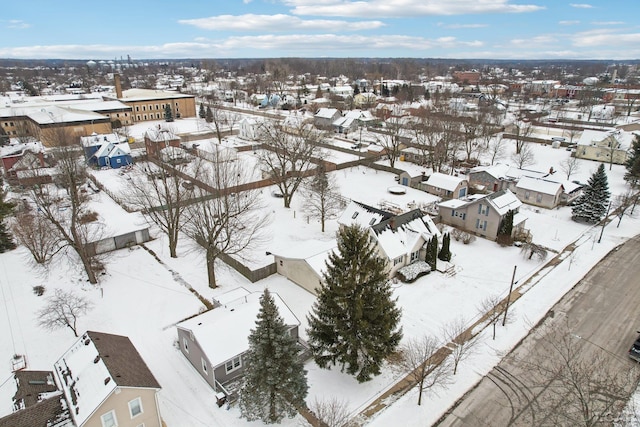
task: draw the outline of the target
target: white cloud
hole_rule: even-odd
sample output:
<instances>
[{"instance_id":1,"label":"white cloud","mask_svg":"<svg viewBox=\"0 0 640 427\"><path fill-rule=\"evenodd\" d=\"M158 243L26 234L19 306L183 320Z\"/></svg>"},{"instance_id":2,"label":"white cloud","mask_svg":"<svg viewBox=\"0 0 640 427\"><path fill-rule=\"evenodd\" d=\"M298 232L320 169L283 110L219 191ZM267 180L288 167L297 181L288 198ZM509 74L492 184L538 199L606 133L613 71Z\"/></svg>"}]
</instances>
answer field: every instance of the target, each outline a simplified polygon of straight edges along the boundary
<instances>
[{"instance_id":1,"label":"white cloud","mask_svg":"<svg viewBox=\"0 0 640 427\"><path fill-rule=\"evenodd\" d=\"M359 17L406 17L436 15L452 15L494 13L522 13L538 11L546 7L535 5L522 5L510 4L510 0L449 0L445 1L439 0L281 0L284 4L293 8L291 12L297 15L328 16Z\"/></svg>"},{"instance_id":2,"label":"white cloud","mask_svg":"<svg viewBox=\"0 0 640 427\"><path fill-rule=\"evenodd\" d=\"M529 48L540 47L554 43L558 41L554 36L548 35L542 35L523 39L513 39L510 41L511 45L519 47L523 47L524 46Z\"/></svg>"},{"instance_id":3,"label":"white cloud","mask_svg":"<svg viewBox=\"0 0 640 427\"><path fill-rule=\"evenodd\" d=\"M7 28L14 29L26 29L31 27L31 25L21 20L14 20L16 19L7 21Z\"/></svg>"},{"instance_id":4,"label":"white cloud","mask_svg":"<svg viewBox=\"0 0 640 427\"><path fill-rule=\"evenodd\" d=\"M575 8L588 9L594 8L595 7L590 4L586 4L582 3L579 4L575 3L571 3L570 6Z\"/></svg>"},{"instance_id":5,"label":"white cloud","mask_svg":"<svg viewBox=\"0 0 640 427\"><path fill-rule=\"evenodd\" d=\"M245 4L248 4L252 2L252 0L243 0L244 5Z\"/></svg>"},{"instance_id":6,"label":"white cloud","mask_svg":"<svg viewBox=\"0 0 640 427\"><path fill-rule=\"evenodd\" d=\"M416 56L428 56L430 51L441 48L456 49L462 47L473 48L484 46L482 41L462 41L452 37L437 39L399 35L366 36L362 35L310 34L237 36L219 40L211 40L200 38L193 42L171 43L159 45L130 45L126 46L104 45L59 45L0 48L0 57L41 59L46 58L76 59L91 58L111 58L125 53L140 58L232 57L244 56L261 57L268 57L284 55L315 57L330 55L393 56L403 52L411 52ZM376 52L366 54L362 52Z\"/></svg>"},{"instance_id":7,"label":"white cloud","mask_svg":"<svg viewBox=\"0 0 640 427\"><path fill-rule=\"evenodd\" d=\"M594 25L605 26L607 26L624 25L625 23L622 21L595 21L591 23Z\"/></svg>"},{"instance_id":8,"label":"white cloud","mask_svg":"<svg viewBox=\"0 0 640 427\"><path fill-rule=\"evenodd\" d=\"M481 28L485 28L489 26L486 24L447 24L440 22L437 24L439 28L440 27L448 29L466 29Z\"/></svg>"},{"instance_id":9,"label":"white cloud","mask_svg":"<svg viewBox=\"0 0 640 427\"><path fill-rule=\"evenodd\" d=\"M204 18L179 20L179 24L192 25L202 29L210 30L229 31L247 31L276 32L302 30L314 30L338 32L339 31L353 31L375 29L385 26L384 22L378 21L359 21L353 22L338 20L303 20L298 17L284 14L268 15L244 14L246 15L223 15Z\"/></svg>"},{"instance_id":10,"label":"white cloud","mask_svg":"<svg viewBox=\"0 0 640 427\"><path fill-rule=\"evenodd\" d=\"M579 47L591 47L598 46L615 47L615 50L625 54L625 57L630 58L631 56L629 51L620 49L622 46L635 48L640 42L640 33L622 33L611 30L604 30L596 30L577 33L572 37L573 45Z\"/></svg>"},{"instance_id":11,"label":"white cloud","mask_svg":"<svg viewBox=\"0 0 640 427\"><path fill-rule=\"evenodd\" d=\"M575 25L580 24L580 21L578 20L565 20L557 22L559 23L557 24L561 25Z\"/></svg>"}]
</instances>

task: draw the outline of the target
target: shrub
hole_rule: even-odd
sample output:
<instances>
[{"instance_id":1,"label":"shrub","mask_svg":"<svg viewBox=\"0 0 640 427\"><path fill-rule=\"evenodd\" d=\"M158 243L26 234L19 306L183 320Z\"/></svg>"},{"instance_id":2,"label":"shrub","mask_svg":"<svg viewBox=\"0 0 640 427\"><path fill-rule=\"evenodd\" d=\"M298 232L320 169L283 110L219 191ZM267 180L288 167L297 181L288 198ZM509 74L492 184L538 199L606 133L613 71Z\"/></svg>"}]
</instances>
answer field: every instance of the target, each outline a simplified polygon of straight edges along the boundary
<instances>
[{"instance_id":1,"label":"shrub","mask_svg":"<svg viewBox=\"0 0 640 427\"><path fill-rule=\"evenodd\" d=\"M476 240L476 237L473 235L469 233L465 232L462 233L461 239L463 243L465 245L470 243Z\"/></svg>"},{"instance_id":2,"label":"shrub","mask_svg":"<svg viewBox=\"0 0 640 427\"><path fill-rule=\"evenodd\" d=\"M37 285L32 288L35 295L40 296L42 296L43 295L45 291L45 287L42 285Z\"/></svg>"}]
</instances>

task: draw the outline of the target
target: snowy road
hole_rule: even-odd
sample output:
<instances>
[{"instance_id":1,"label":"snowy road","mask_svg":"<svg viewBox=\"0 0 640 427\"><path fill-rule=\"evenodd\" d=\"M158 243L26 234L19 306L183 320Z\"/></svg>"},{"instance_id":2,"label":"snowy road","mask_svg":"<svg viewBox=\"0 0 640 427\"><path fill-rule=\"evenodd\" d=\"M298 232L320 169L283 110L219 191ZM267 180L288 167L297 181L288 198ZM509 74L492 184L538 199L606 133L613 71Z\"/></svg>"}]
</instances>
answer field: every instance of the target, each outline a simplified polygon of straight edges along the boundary
<instances>
[{"instance_id":1,"label":"snowy road","mask_svg":"<svg viewBox=\"0 0 640 427\"><path fill-rule=\"evenodd\" d=\"M545 329L555 329L569 325L571 333L579 343L583 355L606 351L612 369L628 370L634 363L627 358L627 351L635 339L640 325L640 312L637 307L640 300L640 289L637 285L640 274L640 236L636 236L627 243L615 249L585 276L551 311L545 322ZM540 342L545 333L532 333L512 352L513 358L507 357L464 398L438 426L444 427L489 425L494 426L525 425L532 407L530 403L533 398L543 399L545 396L536 396L526 389L523 383L527 383L527 372L517 360L539 354Z\"/></svg>"}]
</instances>

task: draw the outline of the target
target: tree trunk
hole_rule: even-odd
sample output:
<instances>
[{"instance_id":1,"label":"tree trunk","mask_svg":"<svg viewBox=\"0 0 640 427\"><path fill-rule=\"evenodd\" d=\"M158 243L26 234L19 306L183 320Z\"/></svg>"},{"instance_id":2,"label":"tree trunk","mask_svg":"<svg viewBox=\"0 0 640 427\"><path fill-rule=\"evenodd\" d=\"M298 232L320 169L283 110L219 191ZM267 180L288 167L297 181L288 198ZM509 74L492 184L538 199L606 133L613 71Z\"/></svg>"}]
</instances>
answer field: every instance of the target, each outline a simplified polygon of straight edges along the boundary
<instances>
[{"instance_id":1,"label":"tree trunk","mask_svg":"<svg viewBox=\"0 0 640 427\"><path fill-rule=\"evenodd\" d=\"M208 282L209 287L213 289L217 288L215 274L215 263L216 257L213 253L213 251L208 249L206 255L207 272Z\"/></svg>"},{"instance_id":2,"label":"tree trunk","mask_svg":"<svg viewBox=\"0 0 640 427\"><path fill-rule=\"evenodd\" d=\"M424 376L420 381L419 386L419 391L418 404L420 407L421 403L423 391L424 378Z\"/></svg>"},{"instance_id":3,"label":"tree trunk","mask_svg":"<svg viewBox=\"0 0 640 427\"><path fill-rule=\"evenodd\" d=\"M177 250L176 252L177 244L177 237L173 237L171 232L168 236L169 238L169 243L170 257L173 258L177 258Z\"/></svg>"}]
</instances>

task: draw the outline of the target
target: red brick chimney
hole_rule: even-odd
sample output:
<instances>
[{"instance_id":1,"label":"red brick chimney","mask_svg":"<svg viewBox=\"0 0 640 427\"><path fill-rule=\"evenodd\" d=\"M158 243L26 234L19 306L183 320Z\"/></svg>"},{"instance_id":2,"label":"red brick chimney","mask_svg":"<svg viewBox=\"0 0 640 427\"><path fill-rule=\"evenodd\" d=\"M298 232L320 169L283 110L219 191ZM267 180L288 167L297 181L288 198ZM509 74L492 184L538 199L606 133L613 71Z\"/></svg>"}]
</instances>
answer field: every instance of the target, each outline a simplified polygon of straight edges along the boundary
<instances>
[{"instance_id":1,"label":"red brick chimney","mask_svg":"<svg viewBox=\"0 0 640 427\"><path fill-rule=\"evenodd\" d=\"M118 73L114 74L114 79L116 94L117 99L121 99L122 97L122 90L120 76Z\"/></svg>"}]
</instances>

